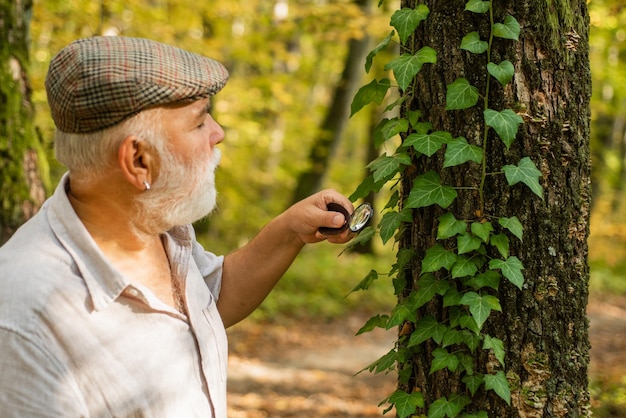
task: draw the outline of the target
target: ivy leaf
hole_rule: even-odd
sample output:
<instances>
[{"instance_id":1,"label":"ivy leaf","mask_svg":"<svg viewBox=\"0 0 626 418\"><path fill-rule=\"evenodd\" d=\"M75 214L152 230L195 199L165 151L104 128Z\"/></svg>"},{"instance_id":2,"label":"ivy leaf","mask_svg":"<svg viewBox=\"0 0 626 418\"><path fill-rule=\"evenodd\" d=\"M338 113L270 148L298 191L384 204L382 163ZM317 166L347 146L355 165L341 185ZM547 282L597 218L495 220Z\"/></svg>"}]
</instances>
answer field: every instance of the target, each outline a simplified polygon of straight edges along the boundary
<instances>
[{"instance_id":1,"label":"ivy leaf","mask_svg":"<svg viewBox=\"0 0 626 418\"><path fill-rule=\"evenodd\" d=\"M392 15L390 23L398 32L401 42L404 44L410 36L420 24L423 21L428 17L429 11L428 7L422 4L418 4L415 9L405 8L398 10Z\"/></svg>"},{"instance_id":2,"label":"ivy leaf","mask_svg":"<svg viewBox=\"0 0 626 418\"><path fill-rule=\"evenodd\" d=\"M360 371L367 370L376 374L389 371L395 368L396 364L400 359L399 353L394 348L377 360L365 368Z\"/></svg>"},{"instance_id":3,"label":"ivy leaf","mask_svg":"<svg viewBox=\"0 0 626 418\"><path fill-rule=\"evenodd\" d=\"M482 14L487 12L490 8L490 2L488 1L474 0L469 0L466 4L465 9L466 11L470 11L476 13Z\"/></svg>"},{"instance_id":4,"label":"ivy leaf","mask_svg":"<svg viewBox=\"0 0 626 418\"><path fill-rule=\"evenodd\" d=\"M523 123L523 119L511 109L506 109L500 112L490 109L486 109L484 112L485 123L494 129L507 148L509 149L517 134L518 128L521 123Z\"/></svg>"},{"instance_id":5,"label":"ivy leaf","mask_svg":"<svg viewBox=\"0 0 626 418\"><path fill-rule=\"evenodd\" d=\"M507 60L503 60L500 64L496 64L491 62L487 64L487 69L490 74L499 81L502 86L505 86L511 81L514 74L514 67L512 63Z\"/></svg>"},{"instance_id":6,"label":"ivy leaf","mask_svg":"<svg viewBox=\"0 0 626 418\"><path fill-rule=\"evenodd\" d=\"M457 239L458 254L464 254L475 250L480 247L482 243L481 239L472 234L468 233L463 234L458 236Z\"/></svg>"},{"instance_id":7,"label":"ivy leaf","mask_svg":"<svg viewBox=\"0 0 626 418\"><path fill-rule=\"evenodd\" d=\"M467 282L467 285L472 287L477 290L484 287L488 287L498 290L499 284L501 279L501 275L498 271L494 270L489 270L477 275L473 278Z\"/></svg>"},{"instance_id":8,"label":"ivy leaf","mask_svg":"<svg viewBox=\"0 0 626 418\"><path fill-rule=\"evenodd\" d=\"M380 224L380 235L384 245L390 238L392 238L402 222L411 222L412 220L410 210L405 209L400 212L392 211L385 213L382 218Z\"/></svg>"},{"instance_id":9,"label":"ivy leaf","mask_svg":"<svg viewBox=\"0 0 626 418\"><path fill-rule=\"evenodd\" d=\"M417 289L415 292L414 307L417 309L432 300L435 294L443 295L450 286L448 282L443 280L438 280L433 274L426 274L419 279L417 283Z\"/></svg>"},{"instance_id":10,"label":"ivy leaf","mask_svg":"<svg viewBox=\"0 0 626 418\"><path fill-rule=\"evenodd\" d=\"M449 287L449 288L444 295L443 300L443 307L446 308L444 307L458 306L462 297L461 293L454 287Z\"/></svg>"},{"instance_id":11,"label":"ivy leaf","mask_svg":"<svg viewBox=\"0 0 626 418\"><path fill-rule=\"evenodd\" d=\"M518 40L520 32L520 26L517 20L513 16L507 15L503 23L495 23L493 26L493 36L506 39Z\"/></svg>"},{"instance_id":12,"label":"ivy leaf","mask_svg":"<svg viewBox=\"0 0 626 418\"><path fill-rule=\"evenodd\" d=\"M438 348L432 351L433 358L430 369L429 373L431 374L439 370L446 368L452 371L456 370L460 362L457 356L448 352L445 348Z\"/></svg>"},{"instance_id":13,"label":"ivy leaf","mask_svg":"<svg viewBox=\"0 0 626 418\"><path fill-rule=\"evenodd\" d=\"M483 151L481 147L474 145L468 144L467 140L463 137L458 137L448 141L444 158L444 168L462 164L468 161L472 161L476 163L482 163Z\"/></svg>"},{"instance_id":14,"label":"ivy leaf","mask_svg":"<svg viewBox=\"0 0 626 418\"><path fill-rule=\"evenodd\" d=\"M504 277L505 277L513 284L521 290L523 285L524 279L522 272L521 272L524 268L520 260L514 256L510 256L506 261L498 259L494 259L489 261L489 269L500 269Z\"/></svg>"},{"instance_id":15,"label":"ivy leaf","mask_svg":"<svg viewBox=\"0 0 626 418\"><path fill-rule=\"evenodd\" d=\"M491 244L496 247L498 251L504 258L508 258L510 246L509 245L509 240L507 236L503 234L494 235L491 239Z\"/></svg>"},{"instance_id":16,"label":"ivy leaf","mask_svg":"<svg viewBox=\"0 0 626 418\"><path fill-rule=\"evenodd\" d=\"M436 63L436 59L437 55L435 50L431 47L425 46L420 49L417 53L413 55L405 53L395 58L385 65L384 70L392 70L400 88L404 91L406 90L413 80L416 74L420 71L423 64L428 63Z\"/></svg>"},{"instance_id":17,"label":"ivy leaf","mask_svg":"<svg viewBox=\"0 0 626 418\"><path fill-rule=\"evenodd\" d=\"M399 418L405 418L414 414L418 408L424 407L423 393L416 391L410 394L401 390L397 390L389 397L388 402L394 404Z\"/></svg>"},{"instance_id":18,"label":"ivy leaf","mask_svg":"<svg viewBox=\"0 0 626 418\"><path fill-rule=\"evenodd\" d=\"M521 223L517 217L514 216L509 218L507 217L503 217L499 219L499 224L503 227L507 229L521 241L523 241L523 227Z\"/></svg>"},{"instance_id":19,"label":"ivy leaf","mask_svg":"<svg viewBox=\"0 0 626 418\"><path fill-rule=\"evenodd\" d=\"M503 371L499 371L494 375L484 375L485 389L490 390L494 390L495 393L504 400L510 405L511 397L509 385L505 375Z\"/></svg>"},{"instance_id":20,"label":"ivy leaf","mask_svg":"<svg viewBox=\"0 0 626 418\"><path fill-rule=\"evenodd\" d=\"M359 335L363 333L369 332L376 328L386 329L386 325L389 319L389 315L382 315L378 314L378 315L372 317L357 331L356 335Z\"/></svg>"},{"instance_id":21,"label":"ivy leaf","mask_svg":"<svg viewBox=\"0 0 626 418\"><path fill-rule=\"evenodd\" d=\"M438 399L431 404L428 413L428 418L455 418L465 406L470 403L469 399L465 396L459 395L452 395L449 401L445 396Z\"/></svg>"},{"instance_id":22,"label":"ivy leaf","mask_svg":"<svg viewBox=\"0 0 626 418\"><path fill-rule=\"evenodd\" d=\"M488 243L490 235L493 230L493 225L489 222L473 222L471 225L471 232L475 235L479 237L483 242Z\"/></svg>"},{"instance_id":23,"label":"ivy leaf","mask_svg":"<svg viewBox=\"0 0 626 418\"><path fill-rule=\"evenodd\" d=\"M371 162L368 166L373 173L374 182L385 181L393 177L397 173L401 171L406 166L412 164L409 156L405 154L397 154L393 156L384 155Z\"/></svg>"},{"instance_id":24,"label":"ivy leaf","mask_svg":"<svg viewBox=\"0 0 626 418\"><path fill-rule=\"evenodd\" d=\"M445 143L451 139L451 135L449 132L441 131L437 131L430 134L419 134L415 133L408 136L404 141L404 145L409 146L413 146L414 149L421 153L430 157L442 147L444 143Z\"/></svg>"},{"instance_id":25,"label":"ivy leaf","mask_svg":"<svg viewBox=\"0 0 626 418\"><path fill-rule=\"evenodd\" d=\"M368 84L360 88L354 97L351 106L351 112L350 117L351 117L365 106L373 102L380 105L384 99L391 84L390 80L385 78L378 81L374 79Z\"/></svg>"},{"instance_id":26,"label":"ivy leaf","mask_svg":"<svg viewBox=\"0 0 626 418\"><path fill-rule=\"evenodd\" d=\"M422 112L418 110L406 110L405 115L408 120L410 124L410 126L415 127L419 120L422 116Z\"/></svg>"},{"instance_id":27,"label":"ivy leaf","mask_svg":"<svg viewBox=\"0 0 626 418\"><path fill-rule=\"evenodd\" d=\"M537 168L533 161L529 157L525 157L520 160L518 165L507 165L502 168L504 172L508 183L511 186L521 182L527 185L531 190L534 193L538 196L543 199L543 188L540 184L538 179L543 175Z\"/></svg>"},{"instance_id":28,"label":"ivy leaf","mask_svg":"<svg viewBox=\"0 0 626 418\"><path fill-rule=\"evenodd\" d=\"M476 274L478 270L476 264L470 259L462 256L458 256L456 261L453 265L451 269L451 273L453 278L458 278L472 276Z\"/></svg>"},{"instance_id":29,"label":"ivy leaf","mask_svg":"<svg viewBox=\"0 0 626 418\"><path fill-rule=\"evenodd\" d=\"M407 345L409 348L420 344L432 338L437 344L441 343L445 334L448 330L447 326L438 322L432 315L428 315L416 322L415 329L412 334Z\"/></svg>"},{"instance_id":30,"label":"ivy leaf","mask_svg":"<svg viewBox=\"0 0 626 418\"><path fill-rule=\"evenodd\" d=\"M475 31L469 33L462 38L461 45L461 49L466 50L472 53L476 54L480 54L485 52L488 48L488 42L481 40L479 33Z\"/></svg>"},{"instance_id":31,"label":"ivy leaf","mask_svg":"<svg viewBox=\"0 0 626 418\"><path fill-rule=\"evenodd\" d=\"M505 365L504 359L505 357L505 352L504 345L503 341L497 338L488 335L484 335L483 349L487 350L492 349L495 357L500 363L504 367Z\"/></svg>"},{"instance_id":32,"label":"ivy leaf","mask_svg":"<svg viewBox=\"0 0 626 418\"><path fill-rule=\"evenodd\" d=\"M412 323L416 322L416 309L414 309L413 302L410 298L406 298L396 306L392 311L388 322L386 326L387 330L400 325L407 321Z\"/></svg>"},{"instance_id":33,"label":"ivy leaf","mask_svg":"<svg viewBox=\"0 0 626 418\"><path fill-rule=\"evenodd\" d=\"M373 62L374 57L381 51L385 49L390 43L392 38L395 33L396 32L392 30L366 57L365 69L366 73L369 73Z\"/></svg>"},{"instance_id":34,"label":"ivy leaf","mask_svg":"<svg viewBox=\"0 0 626 418\"><path fill-rule=\"evenodd\" d=\"M361 290L368 290L372 283L378 279L378 273L377 271L372 269L366 276L366 277L361 280L351 291L351 293Z\"/></svg>"},{"instance_id":35,"label":"ivy leaf","mask_svg":"<svg viewBox=\"0 0 626 418\"><path fill-rule=\"evenodd\" d=\"M488 412L483 410L481 411L479 411L475 414L469 414L463 415L463 417L461 418L489 418Z\"/></svg>"},{"instance_id":36,"label":"ivy leaf","mask_svg":"<svg viewBox=\"0 0 626 418\"><path fill-rule=\"evenodd\" d=\"M406 208L416 208L425 207L436 204L445 209L452 203L457 196L456 190L449 186L445 186L441 184L441 180L438 174L434 171L430 171L417 177L414 182L413 186L406 203Z\"/></svg>"},{"instance_id":37,"label":"ivy leaf","mask_svg":"<svg viewBox=\"0 0 626 418\"><path fill-rule=\"evenodd\" d=\"M383 124L380 127L380 131L382 134L384 140L388 140L397 135L406 132L409 128L409 121L404 118L394 118L385 120Z\"/></svg>"},{"instance_id":38,"label":"ivy leaf","mask_svg":"<svg viewBox=\"0 0 626 418\"><path fill-rule=\"evenodd\" d=\"M446 101L446 110L465 109L473 106L477 104L479 97L478 89L470 84L465 78L457 78L454 82L447 86Z\"/></svg>"},{"instance_id":39,"label":"ivy leaf","mask_svg":"<svg viewBox=\"0 0 626 418\"><path fill-rule=\"evenodd\" d=\"M451 212L448 212L438 218L439 223L437 233L437 239L440 240L446 239L465 232L467 228L467 224L463 221L458 221L455 217Z\"/></svg>"},{"instance_id":40,"label":"ivy leaf","mask_svg":"<svg viewBox=\"0 0 626 418\"><path fill-rule=\"evenodd\" d=\"M461 304L468 305L470 311L479 328L482 329L483 324L489 316L492 310L501 311L501 307L497 297L490 295L481 295L475 292L467 292L461 300Z\"/></svg>"},{"instance_id":41,"label":"ivy leaf","mask_svg":"<svg viewBox=\"0 0 626 418\"><path fill-rule=\"evenodd\" d=\"M462 380L470 391L473 397L474 396L476 392L484 382L483 375L479 373L475 373L471 375L466 375Z\"/></svg>"},{"instance_id":42,"label":"ivy leaf","mask_svg":"<svg viewBox=\"0 0 626 418\"><path fill-rule=\"evenodd\" d=\"M367 196L371 193L380 191L380 190L385 183L385 179L378 181L379 182L374 181L374 177L372 175L368 175L357 188L349 197L350 201L355 201L359 199Z\"/></svg>"},{"instance_id":43,"label":"ivy leaf","mask_svg":"<svg viewBox=\"0 0 626 418\"><path fill-rule=\"evenodd\" d=\"M457 259L457 255L452 252L447 250L439 244L436 244L428 249L422 261L421 269L423 273L439 271L439 269L444 268L449 271Z\"/></svg>"}]
</instances>

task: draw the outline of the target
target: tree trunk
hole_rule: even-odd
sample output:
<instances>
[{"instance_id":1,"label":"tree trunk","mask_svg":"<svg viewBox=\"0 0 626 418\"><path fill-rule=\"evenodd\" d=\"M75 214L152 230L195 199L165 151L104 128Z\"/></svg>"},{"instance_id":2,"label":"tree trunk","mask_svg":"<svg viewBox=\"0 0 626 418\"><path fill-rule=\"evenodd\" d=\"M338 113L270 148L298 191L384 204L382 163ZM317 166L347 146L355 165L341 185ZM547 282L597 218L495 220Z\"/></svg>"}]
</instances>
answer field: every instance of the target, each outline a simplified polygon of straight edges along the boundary
<instances>
[{"instance_id":1,"label":"tree trunk","mask_svg":"<svg viewBox=\"0 0 626 418\"><path fill-rule=\"evenodd\" d=\"M466 0L425 0L430 12L405 45L413 54L426 44L437 51L437 63L425 65L414 80L414 95L407 100L402 112L420 110L423 120L431 122L434 130L449 131L454 138L463 136L471 143L485 148L486 176L481 171L479 163L443 168L443 155L413 157L414 167L402 175L403 202L407 201L416 176L435 169L444 184L460 187L457 198L447 210L457 219L478 222L491 221L497 229L497 218L517 216L524 228L523 241L511 239L510 252L524 263L522 290L504 280L493 294L499 298L502 311L490 315L481 332L504 341L505 367L500 367L492 350L484 349L482 340L474 355L475 372L486 374L502 369L510 386L511 402L509 406L493 391L481 386L463 412L487 411L489 417L577 417L590 415L587 371L589 360L588 322L586 317L589 271L587 261L590 197L589 106L591 87L588 53L588 14L585 0L550 2L539 0L508 0L492 3L495 22L502 22L508 14L514 16L521 28L518 42L493 39L491 62L511 61L515 69L513 81L504 88L492 77L488 94L489 107L498 110L510 108L524 119L509 150L491 129L483 135L483 107L475 106L465 110L446 110L446 86L463 76L482 93L489 77L485 54L472 54L459 48L461 40L470 31L477 31L487 40L490 29L484 15L464 11ZM430 373L434 349L442 346L431 339L402 366L399 387L409 393L422 392L425 404L418 412L427 414L435 399L470 393L460 373L445 369ZM413 225L401 237L401 247L415 250L420 261L437 240L438 217L445 211L434 205L414 210ZM521 183L509 186L502 172L503 165L518 163L524 157L529 157L541 171L542 200ZM441 323L450 324L456 307L444 306L444 297L437 297L418 309L417 319L432 315ZM417 264L406 271L406 287L401 300L417 288L416 283L423 273ZM482 178L486 178L483 206L477 191ZM487 258L497 257L497 252L493 246L487 246ZM402 7L415 8L415 0L402 0ZM456 241L445 241L446 248L456 247ZM469 291L458 284L460 293Z\"/></svg>"},{"instance_id":2,"label":"tree trunk","mask_svg":"<svg viewBox=\"0 0 626 418\"><path fill-rule=\"evenodd\" d=\"M316 192L320 189L329 161L333 154L335 149L339 142L349 115L350 103L361 80L362 72L361 72L363 60L368 51L369 45L369 38L365 33L361 39L350 39L349 46L342 75L335 89L332 101L325 118L313 143L308 158L309 168L301 173L298 179L291 203L297 202ZM355 3L365 11L370 10L371 0L356 0Z\"/></svg>"},{"instance_id":3,"label":"tree trunk","mask_svg":"<svg viewBox=\"0 0 626 418\"><path fill-rule=\"evenodd\" d=\"M29 21L32 5L31 1L23 1L0 0L0 39L4 40L0 45L0 185L2 205L0 212L0 244L4 243L20 225L37 211L45 197L39 169L40 161L45 158L33 125L33 113L30 100L30 88L27 75L28 63Z\"/></svg>"}]
</instances>

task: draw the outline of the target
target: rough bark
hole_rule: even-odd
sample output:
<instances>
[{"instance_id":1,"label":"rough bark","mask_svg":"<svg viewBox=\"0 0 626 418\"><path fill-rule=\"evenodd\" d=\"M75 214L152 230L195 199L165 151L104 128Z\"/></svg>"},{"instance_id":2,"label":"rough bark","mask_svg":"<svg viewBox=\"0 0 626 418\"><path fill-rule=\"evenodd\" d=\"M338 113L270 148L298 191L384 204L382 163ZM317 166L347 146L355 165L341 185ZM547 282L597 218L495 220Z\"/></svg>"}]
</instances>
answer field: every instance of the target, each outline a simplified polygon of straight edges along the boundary
<instances>
[{"instance_id":1,"label":"rough bark","mask_svg":"<svg viewBox=\"0 0 626 418\"><path fill-rule=\"evenodd\" d=\"M419 110L435 129L450 131L454 137L464 136L469 142L486 148L487 173L498 173L505 164L516 164L522 157L529 156L542 173L543 201L522 185L508 186L503 175L487 175L484 212L478 205L477 192L462 190L450 209L458 219L479 220L486 216L517 216L524 226L524 242L511 241L511 250L524 264L525 283L522 291L504 281L498 292L503 311L491 316L483 329L504 341L506 352L506 374L513 394L510 407L491 391L479 390L468 410L487 410L490 417L577 417L590 415L587 372L589 360L588 322L586 317L589 271L587 261L590 197L589 106L591 87L588 53L588 14L585 0L554 1L530 0L493 2L495 20L500 23L507 14L513 15L522 26L519 42L496 40L493 45L492 62L509 59L515 66L514 81L504 89L492 79L489 100L492 109L512 108L525 119L510 150L491 132L484 144L482 132L482 108L445 111L446 86L462 75L483 93L488 75L485 56L472 54L459 49L462 36L477 29L485 40L489 28L484 16L464 12L465 0L426 0L431 15L418 28L407 47L415 51L427 44L438 51L438 63L424 66L415 81L416 95L406 103L404 110ZM428 405L439 397L465 390L457 374L445 370L429 375L432 345L411 359L412 374L408 384L399 384L405 391L421 390ZM456 168L441 169L441 158L415 158L415 170L409 170L403 177L404 198L408 196L414 177L431 169L438 170L445 184L460 186L478 186L482 175L476 164L465 164ZM413 227L404 234L400 245L415 249L419 260L436 241L437 217L444 213L438 206L415 210ZM421 308L418 317L431 313L444 322L450 313L440 299ZM482 374L493 368L494 359L482 351L477 368ZM406 294L411 291L420 273L418 264L408 273ZM403 7L415 7L415 2L403 0Z\"/></svg>"},{"instance_id":2,"label":"rough bark","mask_svg":"<svg viewBox=\"0 0 626 418\"><path fill-rule=\"evenodd\" d=\"M29 18L32 6L32 1L22 1L0 0L0 7L0 49L0 185L2 206L0 210L0 244L4 243L23 222L35 214L45 197L39 167L44 156L33 125L33 112L30 100L31 91L27 77L28 61L28 48Z\"/></svg>"}]
</instances>

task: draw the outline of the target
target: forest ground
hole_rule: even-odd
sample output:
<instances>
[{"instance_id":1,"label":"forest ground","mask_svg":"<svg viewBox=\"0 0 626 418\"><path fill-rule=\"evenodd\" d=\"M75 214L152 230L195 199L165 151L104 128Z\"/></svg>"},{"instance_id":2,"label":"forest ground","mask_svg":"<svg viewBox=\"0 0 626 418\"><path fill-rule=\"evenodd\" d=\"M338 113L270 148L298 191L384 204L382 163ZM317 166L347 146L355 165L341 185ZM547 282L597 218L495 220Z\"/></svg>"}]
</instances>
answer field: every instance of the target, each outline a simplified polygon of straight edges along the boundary
<instances>
[{"instance_id":1,"label":"forest ground","mask_svg":"<svg viewBox=\"0 0 626 418\"><path fill-rule=\"evenodd\" d=\"M365 368L393 347L395 329L387 333L379 329L358 336L354 335L368 318L356 315L337 322L317 323L263 324L244 322L229 330L230 353L229 368L229 418L294 418L341 417L368 418L381 417L386 405L376 406L395 388L394 375L374 375L366 370L355 376L357 372ZM603 386L625 385L626 371L626 297L604 297L591 299L588 308L590 323L591 356L590 375L592 381L600 381ZM623 410L615 409L607 415L614 418L626 417ZM599 407L599 400L593 400L595 408Z\"/></svg>"}]
</instances>

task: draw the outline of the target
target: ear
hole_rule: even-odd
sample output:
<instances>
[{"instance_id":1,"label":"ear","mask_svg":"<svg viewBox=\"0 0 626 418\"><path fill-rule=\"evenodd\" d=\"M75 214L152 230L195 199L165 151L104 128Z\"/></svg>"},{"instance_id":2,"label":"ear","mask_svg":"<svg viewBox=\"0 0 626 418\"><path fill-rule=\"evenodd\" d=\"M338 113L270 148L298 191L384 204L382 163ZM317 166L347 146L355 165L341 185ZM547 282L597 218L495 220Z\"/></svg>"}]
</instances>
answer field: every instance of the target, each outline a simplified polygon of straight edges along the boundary
<instances>
[{"instance_id":1,"label":"ear","mask_svg":"<svg viewBox=\"0 0 626 418\"><path fill-rule=\"evenodd\" d=\"M151 184L156 175L156 163L157 159L151 146L135 135L128 135L122 142L118 150L118 164L124 176L129 183L140 190L145 190L145 181Z\"/></svg>"}]
</instances>

